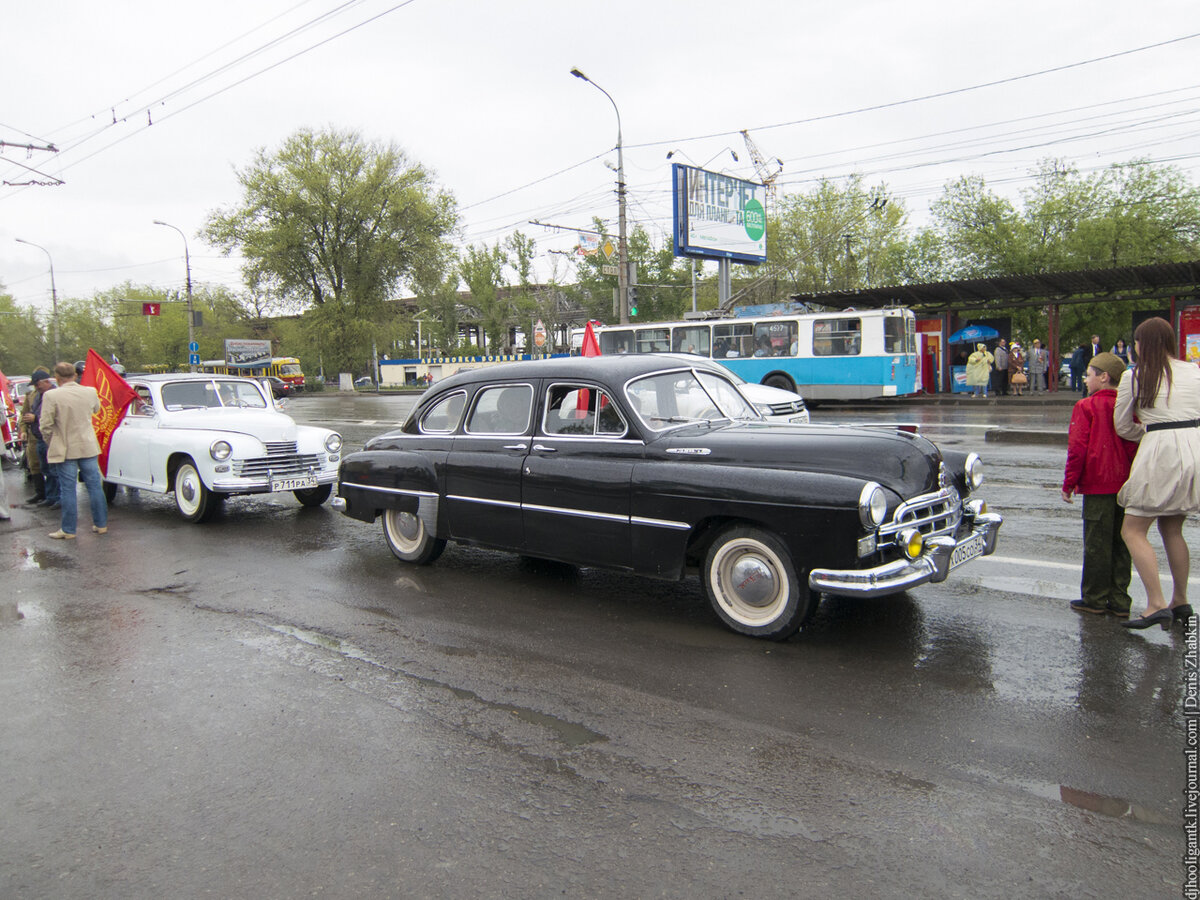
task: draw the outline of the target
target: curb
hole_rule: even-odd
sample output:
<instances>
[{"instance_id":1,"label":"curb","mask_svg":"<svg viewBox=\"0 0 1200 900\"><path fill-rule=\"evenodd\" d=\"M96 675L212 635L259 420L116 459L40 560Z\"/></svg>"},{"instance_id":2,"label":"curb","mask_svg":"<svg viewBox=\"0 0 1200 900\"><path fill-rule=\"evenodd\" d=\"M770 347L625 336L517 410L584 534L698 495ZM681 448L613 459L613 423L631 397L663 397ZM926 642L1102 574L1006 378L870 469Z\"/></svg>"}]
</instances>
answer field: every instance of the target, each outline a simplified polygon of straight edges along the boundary
<instances>
[{"instance_id":1,"label":"curb","mask_svg":"<svg viewBox=\"0 0 1200 900\"><path fill-rule=\"evenodd\" d=\"M1064 431L1025 431L999 428L994 428L985 432L985 442L994 443L1015 443L1060 446L1064 447L1068 446L1068 434Z\"/></svg>"}]
</instances>

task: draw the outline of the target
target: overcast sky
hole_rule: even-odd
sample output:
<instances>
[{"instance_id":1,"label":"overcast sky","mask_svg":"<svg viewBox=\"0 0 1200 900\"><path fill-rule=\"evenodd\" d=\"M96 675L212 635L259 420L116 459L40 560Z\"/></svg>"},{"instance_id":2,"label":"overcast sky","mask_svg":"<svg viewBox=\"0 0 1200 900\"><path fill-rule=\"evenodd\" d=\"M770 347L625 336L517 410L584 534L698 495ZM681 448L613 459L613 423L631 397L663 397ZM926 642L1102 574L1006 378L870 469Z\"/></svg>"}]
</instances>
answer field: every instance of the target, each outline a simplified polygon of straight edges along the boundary
<instances>
[{"instance_id":1,"label":"overcast sky","mask_svg":"<svg viewBox=\"0 0 1200 900\"><path fill-rule=\"evenodd\" d=\"M681 161L755 178L740 130L747 129L766 157L782 159L781 190L806 191L816 178L859 172L905 202L916 227L947 181L975 172L1014 196L1038 160L1059 156L1086 170L1141 156L1175 163L1196 182L1200 163L1200 21L1194 0L968 3L947 0L719 3L609 0L597 3L505 0L177 0L46 0L5 6L0 142L58 146L58 154L7 146L0 157L0 180L63 179L62 186L0 187L0 284L21 302L49 306L47 255L14 239L41 244L52 256L59 298L86 297L129 281L169 288L183 287L183 242L177 233L151 223L159 218L187 232L194 280L240 286L238 259L225 259L196 236L209 212L239 201L235 171L301 127L354 129L371 141L394 142L456 196L462 211L461 243L490 243L520 228L537 242L540 275L566 276L576 234L530 225L530 220L587 228L594 215L615 223L616 116L604 94L568 73L576 65L611 95L620 108L631 221L669 241L669 150Z\"/></svg>"}]
</instances>

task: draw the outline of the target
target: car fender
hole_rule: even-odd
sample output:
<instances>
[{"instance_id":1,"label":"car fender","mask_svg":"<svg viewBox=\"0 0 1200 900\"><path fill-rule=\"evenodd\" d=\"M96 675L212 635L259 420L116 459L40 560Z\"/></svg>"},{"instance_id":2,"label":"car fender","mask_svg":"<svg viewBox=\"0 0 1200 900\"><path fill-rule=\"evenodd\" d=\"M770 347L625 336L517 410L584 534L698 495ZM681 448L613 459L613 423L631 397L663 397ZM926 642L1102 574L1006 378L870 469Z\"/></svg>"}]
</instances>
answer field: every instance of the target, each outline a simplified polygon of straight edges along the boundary
<instances>
[{"instance_id":1,"label":"car fender","mask_svg":"<svg viewBox=\"0 0 1200 900\"><path fill-rule=\"evenodd\" d=\"M440 494L437 464L427 451L381 450L366 450L344 456L339 472L338 494L345 504L344 514L370 523L386 509L417 513L423 503L436 505Z\"/></svg>"},{"instance_id":2,"label":"car fender","mask_svg":"<svg viewBox=\"0 0 1200 900\"><path fill-rule=\"evenodd\" d=\"M689 461L655 468L654 482L640 486L636 469L633 487L633 514L636 521L663 522L663 526L640 528L635 567L640 571L655 570L661 575L676 569L672 564L663 572L663 560L678 560L701 553L710 536L724 525L736 521L758 525L776 534L790 550L797 566L805 568L811 565L852 565L857 561L857 541L848 537L867 534L859 518L858 501L869 479L812 472L742 468ZM670 495L663 496L662 484L672 484ZM888 490L889 507L899 500Z\"/></svg>"}]
</instances>

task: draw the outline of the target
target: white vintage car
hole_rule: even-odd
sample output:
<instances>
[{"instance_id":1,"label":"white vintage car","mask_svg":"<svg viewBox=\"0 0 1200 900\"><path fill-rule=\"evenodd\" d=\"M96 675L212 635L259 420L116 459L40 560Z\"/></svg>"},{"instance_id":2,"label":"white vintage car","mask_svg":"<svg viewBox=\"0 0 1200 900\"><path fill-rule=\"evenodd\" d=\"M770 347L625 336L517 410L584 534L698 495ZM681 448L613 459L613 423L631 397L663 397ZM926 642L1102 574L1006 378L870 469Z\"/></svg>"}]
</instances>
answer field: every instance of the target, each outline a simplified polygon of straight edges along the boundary
<instances>
[{"instance_id":1,"label":"white vintage car","mask_svg":"<svg viewBox=\"0 0 1200 900\"><path fill-rule=\"evenodd\" d=\"M291 491L303 506L318 506L328 498L337 479L342 446L342 436L328 429L295 424L254 379L217 375L175 374L130 376L126 379L138 395L112 436L105 477L105 491L111 503L118 485L160 493L174 492L178 512L193 522L206 521L229 495Z\"/></svg>"}]
</instances>

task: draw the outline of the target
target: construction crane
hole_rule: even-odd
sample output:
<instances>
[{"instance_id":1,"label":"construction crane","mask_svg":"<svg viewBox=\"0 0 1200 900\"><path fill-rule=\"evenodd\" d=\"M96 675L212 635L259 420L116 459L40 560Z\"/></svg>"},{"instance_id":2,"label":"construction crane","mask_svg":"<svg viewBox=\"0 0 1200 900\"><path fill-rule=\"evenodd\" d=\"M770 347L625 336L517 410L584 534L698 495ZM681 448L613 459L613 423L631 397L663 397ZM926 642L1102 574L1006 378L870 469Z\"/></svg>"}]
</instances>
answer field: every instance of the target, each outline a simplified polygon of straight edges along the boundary
<instances>
[{"instance_id":1,"label":"construction crane","mask_svg":"<svg viewBox=\"0 0 1200 900\"><path fill-rule=\"evenodd\" d=\"M764 185L766 190L768 205L773 205L776 198L776 192L775 181L781 172L784 164L779 157L769 162L765 159L762 153L749 134L747 130L740 130L757 175Z\"/></svg>"}]
</instances>

